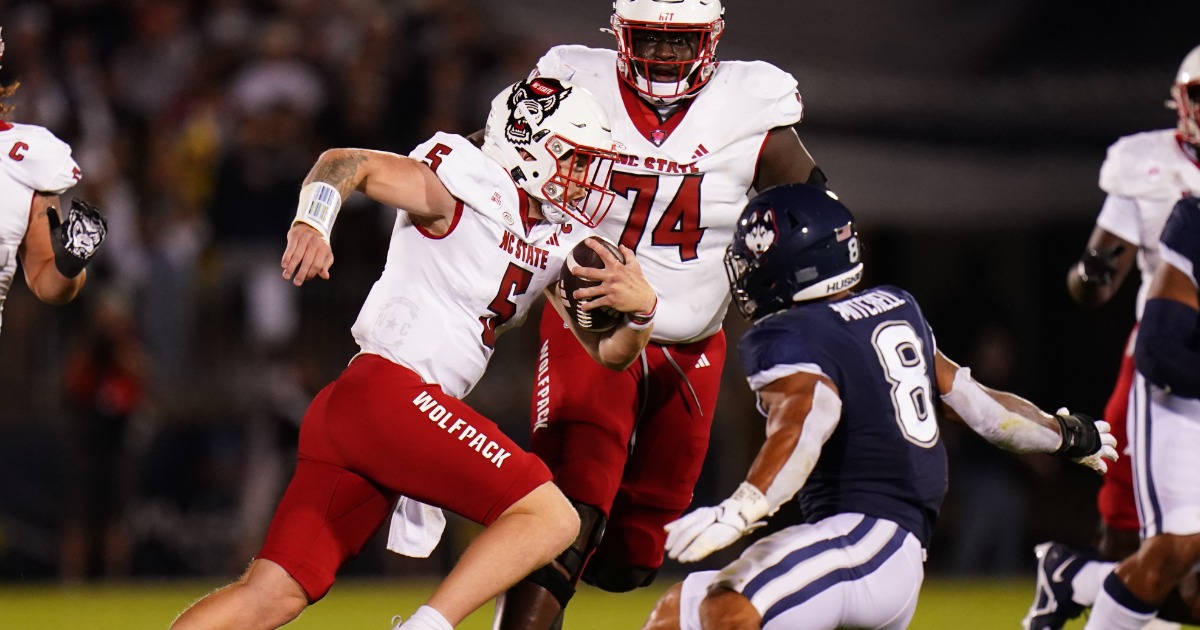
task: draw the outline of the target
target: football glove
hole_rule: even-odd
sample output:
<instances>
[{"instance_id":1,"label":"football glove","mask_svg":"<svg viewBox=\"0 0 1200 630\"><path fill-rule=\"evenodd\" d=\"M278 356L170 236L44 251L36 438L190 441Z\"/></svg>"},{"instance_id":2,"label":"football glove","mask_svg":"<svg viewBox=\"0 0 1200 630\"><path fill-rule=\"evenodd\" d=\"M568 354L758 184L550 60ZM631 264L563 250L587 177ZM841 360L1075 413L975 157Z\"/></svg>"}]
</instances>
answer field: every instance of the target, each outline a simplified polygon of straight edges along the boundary
<instances>
[{"instance_id":1,"label":"football glove","mask_svg":"<svg viewBox=\"0 0 1200 630\"><path fill-rule=\"evenodd\" d=\"M71 208L65 221L61 221L57 209L52 207L46 212L55 259L56 268L65 278L74 278L85 268L103 241L107 233L107 221L95 207L77 198L72 200Z\"/></svg>"},{"instance_id":2,"label":"football glove","mask_svg":"<svg viewBox=\"0 0 1200 630\"><path fill-rule=\"evenodd\" d=\"M1110 425L1102 420L1095 420L1083 414L1072 414L1065 408L1060 408L1054 416L1059 425L1062 443L1054 454L1069 458L1073 461L1090 468L1102 475L1107 472L1107 461L1115 461L1119 458L1116 448L1117 441L1110 431Z\"/></svg>"},{"instance_id":3,"label":"football glove","mask_svg":"<svg viewBox=\"0 0 1200 630\"><path fill-rule=\"evenodd\" d=\"M668 557L681 562L694 562L702 559L714 552L728 546L747 533L764 525L759 519L767 514L769 505L764 494L748 482L743 482L734 494L717 506L700 508L668 524L664 528L668 535L665 546Z\"/></svg>"},{"instance_id":4,"label":"football glove","mask_svg":"<svg viewBox=\"0 0 1200 630\"><path fill-rule=\"evenodd\" d=\"M1096 286L1107 286L1112 280L1117 268L1116 260L1124 251L1124 245L1117 245L1111 247L1089 248L1081 259L1077 271L1080 279L1085 285Z\"/></svg>"}]
</instances>

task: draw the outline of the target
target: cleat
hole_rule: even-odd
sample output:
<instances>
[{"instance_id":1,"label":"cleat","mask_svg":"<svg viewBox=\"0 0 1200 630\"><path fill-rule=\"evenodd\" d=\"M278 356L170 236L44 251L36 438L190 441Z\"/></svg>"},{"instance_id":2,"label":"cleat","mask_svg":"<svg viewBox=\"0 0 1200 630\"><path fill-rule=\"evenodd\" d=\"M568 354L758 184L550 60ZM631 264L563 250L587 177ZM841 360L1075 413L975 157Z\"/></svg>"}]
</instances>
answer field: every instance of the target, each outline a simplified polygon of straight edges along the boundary
<instances>
[{"instance_id":1,"label":"cleat","mask_svg":"<svg viewBox=\"0 0 1200 630\"><path fill-rule=\"evenodd\" d=\"M1035 553L1038 560L1035 598L1021 626L1025 630L1061 630L1067 621L1080 615L1085 607L1072 599L1072 579L1085 564L1091 560L1090 556L1059 543L1046 542L1035 546Z\"/></svg>"}]
</instances>

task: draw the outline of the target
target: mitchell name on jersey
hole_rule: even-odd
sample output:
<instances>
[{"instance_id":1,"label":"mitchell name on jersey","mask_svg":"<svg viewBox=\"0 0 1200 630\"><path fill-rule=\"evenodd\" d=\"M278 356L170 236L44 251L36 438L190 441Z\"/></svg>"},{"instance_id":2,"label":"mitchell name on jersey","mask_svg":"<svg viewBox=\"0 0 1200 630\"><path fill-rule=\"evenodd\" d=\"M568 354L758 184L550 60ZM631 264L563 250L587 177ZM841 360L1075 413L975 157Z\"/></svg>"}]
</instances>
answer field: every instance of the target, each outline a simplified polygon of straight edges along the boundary
<instances>
[{"instance_id":1,"label":"mitchell name on jersey","mask_svg":"<svg viewBox=\"0 0 1200 630\"><path fill-rule=\"evenodd\" d=\"M655 342L689 342L710 336L719 329L730 299L722 259L750 189L763 143L770 129L799 123L803 109L794 77L765 62L721 61L707 85L685 104L685 109L664 121L617 76L615 51L577 46L551 47L538 63L538 73L573 82L591 91L609 111L615 146L622 159L615 166L611 187L617 196L614 206L596 232L635 251L644 273L660 297L653 335Z\"/></svg>"},{"instance_id":2,"label":"mitchell name on jersey","mask_svg":"<svg viewBox=\"0 0 1200 630\"><path fill-rule=\"evenodd\" d=\"M461 136L439 133L412 151L409 157L426 162L460 204L447 234L436 237L413 223L407 212L398 213L383 274L373 287L351 331L363 351L377 354L417 372L426 382L439 384L444 392L459 399L467 395L481 377L494 350L495 338L509 327L521 324L543 289L557 280L559 269L571 248L590 233L582 224L528 223L526 208L528 196L516 186L506 170Z\"/></svg>"}]
</instances>

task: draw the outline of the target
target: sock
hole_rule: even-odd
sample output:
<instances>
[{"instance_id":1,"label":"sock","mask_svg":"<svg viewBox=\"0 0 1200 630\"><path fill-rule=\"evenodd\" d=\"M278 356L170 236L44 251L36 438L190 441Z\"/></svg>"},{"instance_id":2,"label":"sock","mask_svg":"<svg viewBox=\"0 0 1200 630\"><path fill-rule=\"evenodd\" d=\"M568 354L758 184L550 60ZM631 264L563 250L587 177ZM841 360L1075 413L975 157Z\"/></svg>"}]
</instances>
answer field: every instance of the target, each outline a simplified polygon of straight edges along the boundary
<instances>
[{"instance_id":1,"label":"sock","mask_svg":"<svg viewBox=\"0 0 1200 630\"><path fill-rule=\"evenodd\" d=\"M453 626L435 609L427 605L423 605L415 612L413 616L401 625L402 630L453 630Z\"/></svg>"},{"instance_id":2,"label":"sock","mask_svg":"<svg viewBox=\"0 0 1200 630\"><path fill-rule=\"evenodd\" d=\"M1103 588L1097 596L1085 630L1140 630L1155 616L1156 606L1144 602L1131 593L1114 571L1105 579Z\"/></svg>"},{"instance_id":3,"label":"sock","mask_svg":"<svg viewBox=\"0 0 1200 630\"><path fill-rule=\"evenodd\" d=\"M1092 606L1095 601L1105 579L1117 565L1113 562L1088 561L1073 578L1071 583L1072 591L1072 600L1077 603L1086 607Z\"/></svg>"}]
</instances>

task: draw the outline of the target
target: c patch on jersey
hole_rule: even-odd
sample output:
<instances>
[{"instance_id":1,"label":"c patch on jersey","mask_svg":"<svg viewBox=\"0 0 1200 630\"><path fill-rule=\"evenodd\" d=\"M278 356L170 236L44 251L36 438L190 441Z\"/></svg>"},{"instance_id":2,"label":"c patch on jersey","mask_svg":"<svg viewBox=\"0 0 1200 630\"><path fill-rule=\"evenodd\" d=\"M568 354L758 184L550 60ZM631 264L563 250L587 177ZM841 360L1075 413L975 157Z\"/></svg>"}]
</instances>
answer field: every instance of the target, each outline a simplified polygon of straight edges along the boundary
<instances>
[{"instance_id":1,"label":"c patch on jersey","mask_svg":"<svg viewBox=\"0 0 1200 630\"><path fill-rule=\"evenodd\" d=\"M533 140L531 123L537 126L557 109L562 99L571 92L572 88L566 88L556 79L545 77L538 77L527 81L522 81L515 84L508 98L508 103L510 114L505 127L505 136L508 141L517 145L527 145ZM516 111L523 114L520 118L516 117Z\"/></svg>"},{"instance_id":2,"label":"c patch on jersey","mask_svg":"<svg viewBox=\"0 0 1200 630\"><path fill-rule=\"evenodd\" d=\"M748 219L749 227L745 234L744 240L748 250L758 258L775 244L778 232L775 221L773 209L766 209L765 211L753 213Z\"/></svg>"}]
</instances>

